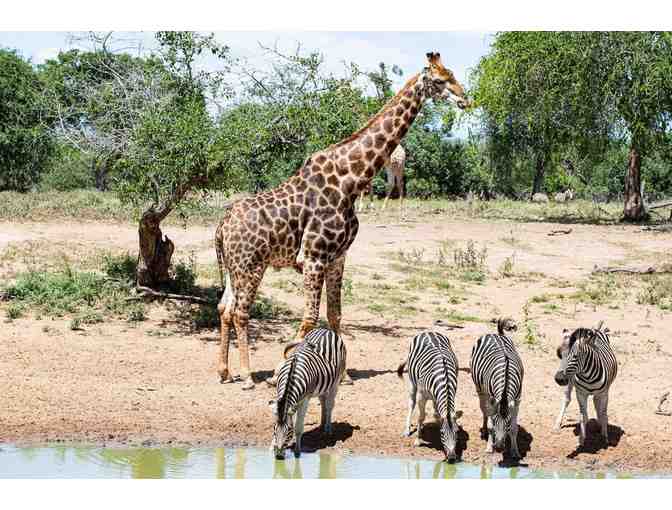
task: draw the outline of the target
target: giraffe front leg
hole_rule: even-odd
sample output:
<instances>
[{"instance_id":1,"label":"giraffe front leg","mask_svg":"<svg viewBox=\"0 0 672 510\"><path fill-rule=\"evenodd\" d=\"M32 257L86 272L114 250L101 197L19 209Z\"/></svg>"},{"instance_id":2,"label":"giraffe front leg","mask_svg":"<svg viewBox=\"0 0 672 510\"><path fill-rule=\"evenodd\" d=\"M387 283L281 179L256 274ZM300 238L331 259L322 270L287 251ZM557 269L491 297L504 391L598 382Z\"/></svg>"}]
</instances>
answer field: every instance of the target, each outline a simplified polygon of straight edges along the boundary
<instances>
[{"instance_id":1,"label":"giraffe front leg","mask_svg":"<svg viewBox=\"0 0 672 510\"><path fill-rule=\"evenodd\" d=\"M326 266L324 262L318 259L308 258L304 262L304 289L305 303L304 314L302 322L296 336L296 341L302 341L308 332L316 327L318 321L319 315L320 300L325 278Z\"/></svg>"},{"instance_id":2,"label":"giraffe front leg","mask_svg":"<svg viewBox=\"0 0 672 510\"><path fill-rule=\"evenodd\" d=\"M340 331L342 314L341 310L342 284L345 260L345 256L343 256L328 265L326 272L327 312L327 316L330 328L340 335ZM344 370L341 384L352 386L353 382L346 369Z\"/></svg>"}]
</instances>

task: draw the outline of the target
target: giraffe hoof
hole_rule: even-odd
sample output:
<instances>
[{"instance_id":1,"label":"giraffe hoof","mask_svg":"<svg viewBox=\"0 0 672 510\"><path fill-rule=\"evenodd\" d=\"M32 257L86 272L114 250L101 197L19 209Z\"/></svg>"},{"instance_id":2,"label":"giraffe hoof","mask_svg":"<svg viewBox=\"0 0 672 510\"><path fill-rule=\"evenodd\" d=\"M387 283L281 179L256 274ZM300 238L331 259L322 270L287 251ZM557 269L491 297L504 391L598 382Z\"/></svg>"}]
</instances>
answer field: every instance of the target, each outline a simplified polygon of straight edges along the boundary
<instances>
[{"instance_id":1,"label":"giraffe hoof","mask_svg":"<svg viewBox=\"0 0 672 510\"><path fill-rule=\"evenodd\" d=\"M242 390L249 390L254 389L255 385L251 377L248 377L242 386Z\"/></svg>"}]
</instances>

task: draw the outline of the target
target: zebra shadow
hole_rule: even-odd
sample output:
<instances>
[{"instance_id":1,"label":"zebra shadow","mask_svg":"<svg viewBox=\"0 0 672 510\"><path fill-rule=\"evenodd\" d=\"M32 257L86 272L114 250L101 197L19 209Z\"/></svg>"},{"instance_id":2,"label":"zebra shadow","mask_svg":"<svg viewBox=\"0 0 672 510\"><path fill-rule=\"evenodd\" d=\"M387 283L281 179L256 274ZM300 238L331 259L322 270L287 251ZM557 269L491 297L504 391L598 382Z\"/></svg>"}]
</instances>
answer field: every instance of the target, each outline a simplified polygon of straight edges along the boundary
<instances>
[{"instance_id":1,"label":"zebra shadow","mask_svg":"<svg viewBox=\"0 0 672 510\"><path fill-rule=\"evenodd\" d=\"M366 379L390 373L395 373L395 370L384 370L366 369L368 370L351 369L347 369L348 374L351 378L354 381L362 379Z\"/></svg>"},{"instance_id":2,"label":"zebra shadow","mask_svg":"<svg viewBox=\"0 0 672 510\"><path fill-rule=\"evenodd\" d=\"M351 424L343 422L332 422L332 434L325 434L319 426L311 430L304 433L302 437L302 452L308 453L312 453L318 450L334 446L339 442L344 442L352 436L355 430L360 430L360 426L352 426Z\"/></svg>"},{"instance_id":3,"label":"zebra shadow","mask_svg":"<svg viewBox=\"0 0 672 510\"><path fill-rule=\"evenodd\" d=\"M443 452L443 448L440 436L440 424L433 421L431 421L424 424L420 440L421 442L418 448L430 448L438 451ZM457 439L455 452L458 461L462 461L462 453L466 450L469 439L469 435L462 427L458 425ZM417 435L417 428L415 431Z\"/></svg>"},{"instance_id":4,"label":"zebra shadow","mask_svg":"<svg viewBox=\"0 0 672 510\"><path fill-rule=\"evenodd\" d=\"M527 463L522 463L521 460L525 458L531 449L531 444L533 441L533 435L522 426L519 425L517 439L519 452L521 457L517 458L511 457L510 452L510 440L507 436L506 442L506 446L502 453L503 453L503 459L498 464L499 467L527 467ZM485 438L487 441L487 434Z\"/></svg>"},{"instance_id":5,"label":"zebra shadow","mask_svg":"<svg viewBox=\"0 0 672 510\"><path fill-rule=\"evenodd\" d=\"M601 435L601 428L599 422L595 419L589 419L586 428L586 438L583 446L579 446L566 457L572 459L582 453L595 454L604 449L617 446L625 432L621 427L610 424L608 426L608 441L606 445ZM568 428L573 427L574 436L580 436L580 424L578 421L575 425L564 425L562 428Z\"/></svg>"}]
</instances>

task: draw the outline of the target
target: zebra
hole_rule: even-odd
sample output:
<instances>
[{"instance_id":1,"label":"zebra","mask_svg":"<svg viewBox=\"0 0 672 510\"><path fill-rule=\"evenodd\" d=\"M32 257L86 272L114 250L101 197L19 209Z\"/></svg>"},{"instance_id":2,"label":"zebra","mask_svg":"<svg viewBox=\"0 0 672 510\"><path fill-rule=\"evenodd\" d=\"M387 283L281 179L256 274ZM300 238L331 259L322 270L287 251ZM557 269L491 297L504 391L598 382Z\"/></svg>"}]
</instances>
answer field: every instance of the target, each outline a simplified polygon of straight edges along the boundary
<instances>
[{"instance_id":1,"label":"zebra","mask_svg":"<svg viewBox=\"0 0 672 510\"><path fill-rule=\"evenodd\" d=\"M497 323L498 334L489 334L479 337L472 349L470 364L471 375L477 391L483 416L483 429L487 435L486 453L493 453L493 445L499 449L504 447L506 436L510 438L510 453L513 458L520 458L517 442L518 425L517 420L521 397L524 372L523 363L511 339L506 335L506 331L514 331L518 329L511 319L499 319Z\"/></svg>"},{"instance_id":2,"label":"zebra","mask_svg":"<svg viewBox=\"0 0 672 510\"><path fill-rule=\"evenodd\" d=\"M594 404L604 441L608 446L608 418L607 413L609 389L617 374L618 364L610 344L607 330L584 328L577 328L558 349L558 355L561 359L559 371L555 374L555 382L561 386L574 386L581 415L579 446L583 446L585 442L588 417L587 412L587 402L588 396L592 395ZM561 422L566 406L564 404L558 421Z\"/></svg>"},{"instance_id":3,"label":"zebra","mask_svg":"<svg viewBox=\"0 0 672 510\"><path fill-rule=\"evenodd\" d=\"M432 400L435 411L434 417L440 424L441 441L446 460L451 462L456 460L456 449L458 425L457 421L462 415L461 411L455 412L455 397L457 389L457 382L458 362L447 337L437 332L429 331L419 334L412 339L407 361L398 366L397 373L399 377L403 378L404 367L408 366L409 383L409 409L405 427L402 437L410 437L411 418L415 407L417 394L419 393L419 409L417 435L415 442L416 446L420 445L420 440L425 418L425 408L427 400Z\"/></svg>"},{"instance_id":4,"label":"zebra","mask_svg":"<svg viewBox=\"0 0 672 510\"><path fill-rule=\"evenodd\" d=\"M300 456L304 421L310 398L319 396L321 407L321 426L325 434L332 434L331 417L339 384L345 370L346 362L346 351L344 343L335 331L323 328L317 328L310 331L299 345L292 344L288 349L294 348L293 353L287 358L279 369L277 387L277 398L269 402L274 414L275 421L271 447L276 459L284 459L285 450L295 435L294 453L296 457Z\"/></svg>"}]
</instances>

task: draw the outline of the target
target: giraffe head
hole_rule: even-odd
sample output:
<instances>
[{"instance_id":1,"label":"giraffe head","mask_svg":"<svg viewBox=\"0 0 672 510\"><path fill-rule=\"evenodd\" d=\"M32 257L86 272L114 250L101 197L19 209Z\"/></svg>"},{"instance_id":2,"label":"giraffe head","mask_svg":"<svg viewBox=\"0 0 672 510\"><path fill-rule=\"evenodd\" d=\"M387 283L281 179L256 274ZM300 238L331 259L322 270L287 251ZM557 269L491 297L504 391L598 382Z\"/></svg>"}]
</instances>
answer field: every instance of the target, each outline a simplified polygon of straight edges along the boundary
<instances>
[{"instance_id":1,"label":"giraffe head","mask_svg":"<svg viewBox=\"0 0 672 510\"><path fill-rule=\"evenodd\" d=\"M461 109L466 109L470 103L466 96L463 86L456 80L452 71L444 67L441 61L439 53L427 52L428 65L424 72L428 89L428 96L435 100L448 100L452 102Z\"/></svg>"}]
</instances>

